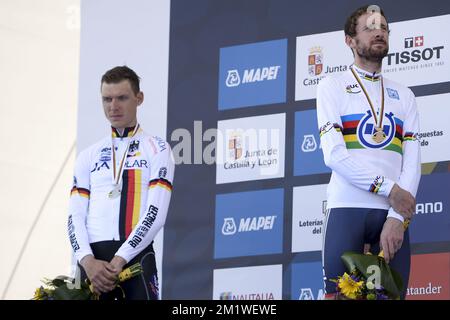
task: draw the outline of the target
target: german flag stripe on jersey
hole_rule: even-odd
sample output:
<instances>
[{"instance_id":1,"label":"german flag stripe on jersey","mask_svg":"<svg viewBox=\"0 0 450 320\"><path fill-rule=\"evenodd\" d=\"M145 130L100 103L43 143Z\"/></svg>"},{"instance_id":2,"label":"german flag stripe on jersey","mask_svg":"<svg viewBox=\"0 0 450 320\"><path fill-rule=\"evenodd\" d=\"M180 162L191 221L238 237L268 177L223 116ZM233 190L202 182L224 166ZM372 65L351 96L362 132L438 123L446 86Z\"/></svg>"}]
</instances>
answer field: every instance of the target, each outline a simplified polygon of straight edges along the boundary
<instances>
[{"instance_id":1,"label":"german flag stripe on jersey","mask_svg":"<svg viewBox=\"0 0 450 320\"><path fill-rule=\"evenodd\" d=\"M82 188L78 188L74 186L71 190L71 196L78 194L79 195L85 198L89 199L90 195L90 191L87 189Z\"/></svg>"},{"instance_id":2,"label":"german flag stripe on jersey","mask_svg":"<svg viewBox=\"0 0 450 320\"><path fill-rule=\"evenodd\" d=\"M141 207L141 202L142 174L141 170L125 170L123 173L123 181L120 205L119 222L119 232L121 240L125 240L129 235L139 220Z\"/></svg>"},{"instance_id":3,"label":"german flag stripe on jersey","mask_svg":"<svg viewBox=\"0 0 450 320\"><path fill-rule=\"evenodd\" d=\"M157 187L161 187L169 191L172 191L173 188L171 183L168 180L161 178L157 179L155 179L150 181L149 184L149 189L151 189Z\"/></svg>"}]
</instances>

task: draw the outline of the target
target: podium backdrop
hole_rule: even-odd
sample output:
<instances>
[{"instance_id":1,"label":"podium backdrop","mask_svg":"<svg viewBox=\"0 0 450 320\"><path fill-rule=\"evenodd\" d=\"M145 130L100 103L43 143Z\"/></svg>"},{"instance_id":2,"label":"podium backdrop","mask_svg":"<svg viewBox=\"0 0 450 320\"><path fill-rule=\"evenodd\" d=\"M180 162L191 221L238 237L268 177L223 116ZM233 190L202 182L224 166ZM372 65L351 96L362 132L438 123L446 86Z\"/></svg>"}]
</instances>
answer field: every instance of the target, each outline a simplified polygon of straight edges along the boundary
<instances>
[{"instance_id":1,"label":"podium backdrop","mask_svg":"<svg viewBox=\"0 0 450 320\"><path fill-rule=\"evenodd\" d=\"M316 118L316 87L323 77L344 71L352 61L351 51L345 46L343 28L346 17L365 1L225 0L171 0L147 1L96 1L82 1L81 12L80 104L78 132L78 151L99 138L109 129L101 111L98 82L103 72L114 65L127 64L142 76L145 99L139 115L145 129L168 140L173 149L177 163L171 205L164 230L162 247L158 246L163 299L320 299L323 294L321 252L327 183L331 172L323 163ZM417 212L410 227L412 247L412 269L407 299L450 299L450 171L450 1L388 1L384 0L375 3L383 8L390 24L390 51L383 64L384 75L409 87L416 94L420 116L423 172L417 198Z\"/></svg>"}]
</instances>

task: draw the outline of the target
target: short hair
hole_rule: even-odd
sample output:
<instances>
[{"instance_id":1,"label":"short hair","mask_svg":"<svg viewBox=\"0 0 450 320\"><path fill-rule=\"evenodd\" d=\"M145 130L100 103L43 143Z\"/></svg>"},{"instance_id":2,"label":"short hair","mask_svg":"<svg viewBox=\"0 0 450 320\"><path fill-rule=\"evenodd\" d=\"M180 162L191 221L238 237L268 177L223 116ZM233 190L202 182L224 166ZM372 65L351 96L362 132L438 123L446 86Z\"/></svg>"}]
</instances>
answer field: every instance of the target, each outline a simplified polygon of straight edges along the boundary
<instances>
[{"instance_id":1,"label":"short hair","mask_svg":"<svg viewBox=\"0 0 450 320\"><path fill-rule=\"evenodd\" d=\"M109 70L102 76L101 81L101 85L104 83L110 84L111 83L118 83L124 80L128 80L134 93L136 94L140 92L140 77L130 68L126 66L118 66Z\"/></svg>"},{"instance_id":2,"label":"short hair","mask_svg":"<svg viewBox=\"0 0 450 320\"><path fill-rule=\"evenodd\" d=\"M345 35L352 37L356 36L356 29L359 17L363 15L364 14L369 12L368 9L371 5L366 5L364 6L359 8L352 13L347 19L345 23L344 29ZM380 14L387 20L382 9L380 7Z\"/></svg>"}]
</instances>

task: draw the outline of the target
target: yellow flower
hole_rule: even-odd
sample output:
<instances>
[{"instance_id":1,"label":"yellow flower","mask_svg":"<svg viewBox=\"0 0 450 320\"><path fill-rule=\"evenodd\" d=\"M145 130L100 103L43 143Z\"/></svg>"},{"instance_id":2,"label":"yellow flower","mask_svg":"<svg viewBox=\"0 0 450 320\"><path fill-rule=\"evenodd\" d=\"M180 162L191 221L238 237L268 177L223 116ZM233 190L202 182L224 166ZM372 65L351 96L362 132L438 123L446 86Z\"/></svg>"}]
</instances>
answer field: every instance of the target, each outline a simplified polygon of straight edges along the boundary
<instances>
[{"instance_id":1,"label":"yellow flower","mask_svg":"<svg viewBox=\"0 0 450 320\"><path fill-rule=\"evenodd\" d=\"M45 296L45 292L43 288L44 287L40 287L36 289L33 297L32 300L44 300Z\"/></svg>"},{"instance_id":2,"label":"yellow flower","mask_svg":"<svg viewBox=\"0 0 450 320\"><path fill-rule=\"evenodd\" d=\"M347 297L352 299L356 299L358 295L359 294L364 282L362 281L357 282L352 279L346 272L342 277L339 277L338 286L343 294Z\"/></svg>"}]
</instances>

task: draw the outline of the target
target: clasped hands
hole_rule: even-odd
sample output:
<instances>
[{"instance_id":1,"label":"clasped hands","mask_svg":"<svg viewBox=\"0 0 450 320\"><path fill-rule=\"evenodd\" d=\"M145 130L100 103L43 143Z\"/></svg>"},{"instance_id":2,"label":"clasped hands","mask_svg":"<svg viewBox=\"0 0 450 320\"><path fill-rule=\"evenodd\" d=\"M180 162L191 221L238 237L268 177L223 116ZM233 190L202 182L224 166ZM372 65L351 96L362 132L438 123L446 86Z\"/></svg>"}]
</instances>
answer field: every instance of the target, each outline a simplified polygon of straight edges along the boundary
<instances>
[{"instance_id":1,"label":"clasped hands","mask_svg":"<svg viewBox=\"0 0 450 320\"><path fill-rule=\"evenodd\" d=\"M118 276L126 263L125 259L119 256L114 256L110 262L105 261L96 259L93 255L88 255L83 258L80 262L86 272L88 278L92 284L94 293L99 294L108 292L113 290L117 284Z\"/></svg>"},{"instance_id":2,"label":"clasped hands","mask_svg":"<svg viewBox=\"0 0 450 320\"><path fill-rule=\"evenodd\" d=\"M388 217L383 227L380 237L380 246L384 253L384 258L388 264L394 257L395 253L400 249L403 243L404 235L404 230L403 223L396 218ZM409 192L403 189L399 186L396 183L389 194L389 202L392 208L405 219L411 219L415 211L416 202L414 196Z\"/></svg>"}]
</instances>

